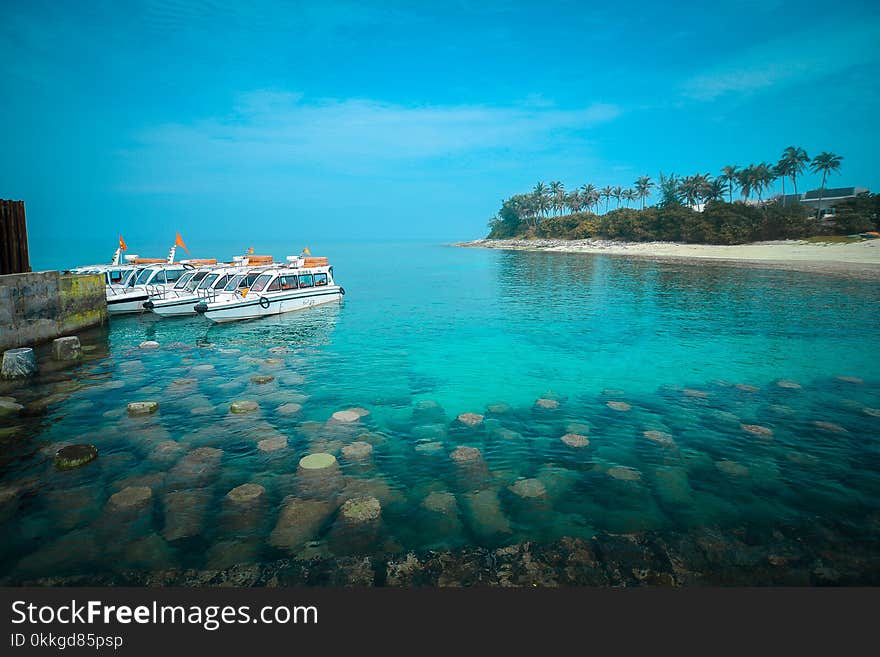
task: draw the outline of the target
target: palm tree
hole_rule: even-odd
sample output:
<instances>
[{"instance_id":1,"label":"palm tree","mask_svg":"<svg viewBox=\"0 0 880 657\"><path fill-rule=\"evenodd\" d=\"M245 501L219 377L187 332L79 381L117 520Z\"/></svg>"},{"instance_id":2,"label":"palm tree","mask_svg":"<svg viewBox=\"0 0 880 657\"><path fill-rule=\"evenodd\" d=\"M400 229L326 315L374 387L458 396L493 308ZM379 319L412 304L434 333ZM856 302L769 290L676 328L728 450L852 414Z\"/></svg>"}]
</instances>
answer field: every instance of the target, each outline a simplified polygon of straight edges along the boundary
<instances>
[{"instance_id":1,"label":"palm tree","mask_svg":"<svg viewBox=\"0 0 880 657\"><path fill-rule=\"evenodd\" d=\"M551 181L549 187L549 194L552 207L555 213L557 213L564 208L565 202L565 193L564 184L559 181Z\"/></svg>"},{"instance_id":2,"label":"palm tree","mask_svg":"<svg viewBox=\"0 0 880 657\"><path fill-rule=\"evenodd\" d=\"M605 212L607 213L609 209L610 200L613 196L613 188L609 186L605 186L599 192L601 197L605 199L606 203L606 208Z\"/></svg>"},{"instance_id":3,"label":"palm tree","mask_svg":"<svg viewBox=\"0 0 880 657\"><path fill-rule=\"evenodd\" d=\"M680 181L675 173L666 176L661 172L659 177L660 179L660 191L661 193L660 206L667 206L681 203L680 185Z\"/></svg>"},{"instance_id":4,"label":"palm tree","mask_svg":"<svg viewBox=\"0 0 880 657\"><path fill-rule=\"evenodd\" d=\"M786 197L785 190L785 178L788 177L790 169L787 161L781 159L773 168L774 175L781 180L783 204L786 202L785 197Z\"/></svg>"},{"instance_id":5,"label":"palm tree","mask_svg":"<svg viewBox=\"0 0 880 657\"><path fill-rule=\"evenodd\" d=\"M727 189L729 201L732 204L732 195L734 186L738 183L738 165L729 165L721 168L722 175L718 178L727 184Z\"/></svg>"},{"instance_id":6,"label":"palm tree","mask_svg":"<svg viewBox=\"0 0 880 657\"><path fill-rule=\"evenodd\" d=\"M697 199L701 201L704 204L708 200L709 188L711 184L712 178L711 174L708 173L704 174L696 174L694 177L695 190Z\"/></svg>"},{"instance_id":7,"label":"palm tree","mask_svg":"<svg viewBox=\"0 0 880 657\"><path fill-rule=\"evenodd\" d=\"M776 178L774 167L767 163L760 163L754 167L753 180L755 191L758 196L759 202L763 203L762 194L769 189Z\"/></svg>"},{"instance_id":8,"label":"palm tree","mask_svg":"<svg viewBox=\"0 0 880 657\"><path fill-rule=\"evenodd\" d=\"M744 201L747 200L752 193L754 188L754 165L749 165L737 172L737 180L741 195Z\"/></svg>"},{"instance_id":9,"label":"palm tree","mask_svg":"<svg viewBox=\"0 0 880 657\"><path fill-rule=\"evenodd\" d=\"M645 201L650 195L650 191L656 184L647 176L641 176L634 182L636 194L636 198L641 199L641 209L645 209Z\"/></svg>"},{"instance_id":10,"label":"palm tree","mask_svg":"<svg viewBox=\"0 0 880 657\"><path fill-rule=\"evenodd\" d=\"M785 149L780 160L784 174L791 179L794 189L794 194L798 195L797 186L797 176L803 172L810 159L806 152L803 148L791 146Z\"/></svg>"},{"instance_id":11,"label":"palm tree","mask_svg":"<svg viewBox=\"0 0 880 657\"><path fill-rule=\"evenodd\" d=\"M822 216L822 209L821 207L825 189L826 180L829 173L835 173L839 171L843 157L829 152L823 152L813 158L811 165L811 169L813 173L822 173L822 182L819 191L819 198L817 210L817 219L821 220Z\"/></svg>"},{"instance_id":12,"label":"palm tree","mask_svg":"<svg viewBox=\"0 0 880 657\"><path fill-rule=\"evenodd\" d=\"M534 188L532 194L535 204L536 212L544 216L545 216L550 207L549 194L547 187L545 186L543 182L538 182Z\"/></svg>"},{"instance_id":13,"label":"palm tree","mask_svg":"<svg viewBox=\"0 0 880 657\"><path fill-rule=\"evenodd\" d=\"M565 204L572 214L581 210L583 203L581 196L578 190L574 190L566 195Z\"/></svg>"},{"instance_id":14,"label":"palm tree","mask_svg":"<svg viewBox=\"0 0 880 657\"><path fill-rule=\"evenodd\" d=\"M612 197L616 200L618 210L620 207L623 196L623 188L620 186L615 186L612 191Z\"/></svg>"},{"instance_id":15,"label":"palm tree","mask_svg":"<svg viewBox=\"0 0 880 657\"><path fill-rule=\"evenodd\" d=\"M686 176L681 179L679 183L678 192L684 199L689 207L694 207L703 195L703 188L706 181L702 175L699 174L691 176Z\"/></svg>"},{"instance_id":16,"label":"palm tree","mask_svg":"<svg viewBox=\"0 0 880 657\"><path fill-rule=\"evenodd\" d=\"M637 199L637 192L633 189L628 189L622 190L622 197L626 202L626 207L629 207L629 203Z\"/></svg>"},{"instance_id":17,"label":"palm tree","mask_svg":"<svg viewBox=\"0 0 880 657\"><path fill-rule=\"evenodd\" d=\"M705 191L705 202L714 201L723 201L725 193L728 191L728 186L723 177L718 177L707 184Z\"/></svg>"},{"instance_id":18,"label":"palm tree","mask_svg":"<svg viewBox=\"0 0 880 657\"><path fill-rule=\"evenodd\" d=\"M582 186L581 191L581 197L583 205L587 211L590 211L593 205L598 199L598 195L596 187L591 182Z\"/></svg>"}]
</instances>

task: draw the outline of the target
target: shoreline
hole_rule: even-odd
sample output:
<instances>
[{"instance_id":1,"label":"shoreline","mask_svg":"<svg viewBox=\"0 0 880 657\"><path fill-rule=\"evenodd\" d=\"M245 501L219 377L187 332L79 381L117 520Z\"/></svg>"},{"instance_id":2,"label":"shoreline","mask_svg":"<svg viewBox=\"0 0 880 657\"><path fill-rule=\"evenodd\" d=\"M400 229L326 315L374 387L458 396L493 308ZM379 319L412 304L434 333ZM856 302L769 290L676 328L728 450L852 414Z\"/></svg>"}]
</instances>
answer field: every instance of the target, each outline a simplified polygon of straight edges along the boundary
<instances>
[{"instance_id":1,"label":"shoreline","mask_svg":"<svg viewBox=\"0 0 880 657\"><path fill-rule=\"evenodd\" d=\"M477 248L644 258L677 262L687 264L710 264L786 270L880 280L880 239L848 243L822 243L793 240L759 242L737 245L688 244L669 242L628 242L609 240L512 239L500 240L481 239L472 241L452 243L456 247Z\"/></svg>"}]
</instances>

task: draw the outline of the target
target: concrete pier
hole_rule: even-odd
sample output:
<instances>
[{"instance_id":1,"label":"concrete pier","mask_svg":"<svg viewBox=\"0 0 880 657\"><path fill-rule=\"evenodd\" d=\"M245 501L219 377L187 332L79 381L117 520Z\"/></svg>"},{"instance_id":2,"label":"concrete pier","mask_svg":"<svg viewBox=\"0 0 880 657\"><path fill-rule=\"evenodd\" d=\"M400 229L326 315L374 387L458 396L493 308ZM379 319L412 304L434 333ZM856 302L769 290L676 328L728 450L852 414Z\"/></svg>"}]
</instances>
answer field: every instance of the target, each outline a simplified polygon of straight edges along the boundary
<instances>
[{"instance_id":1,"label":"concrete pier","mask_svg":"<svg viewBox=\"0 0 880 657\"><path fill-rule=\"evenodd\" d=\"M104 280L101 275L86 275L60 274L56 271L0 275L0 351L23 346L30 346L74 333L85 328L105 323L107 319L107 311Z\"/></svg>"}]
</instances>

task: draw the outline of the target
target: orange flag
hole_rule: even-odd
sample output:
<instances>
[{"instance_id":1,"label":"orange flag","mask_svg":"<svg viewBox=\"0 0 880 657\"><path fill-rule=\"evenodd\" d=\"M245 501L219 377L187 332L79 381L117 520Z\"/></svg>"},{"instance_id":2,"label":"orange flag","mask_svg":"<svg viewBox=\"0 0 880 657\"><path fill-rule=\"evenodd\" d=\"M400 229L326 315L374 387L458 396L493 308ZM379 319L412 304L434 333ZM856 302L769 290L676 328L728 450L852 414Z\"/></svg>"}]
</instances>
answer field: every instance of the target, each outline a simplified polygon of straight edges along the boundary
<instances>
[{"instance_id":1,"label":"orange flag","mask_svg":"<svg viewBox=\"0 0 880 657\"><path fill-rule=\"evenodd\" d=\"M119 248L123 251L127 251L127 246L121 235L119 237Z\"/></svg>"},{"instance_id":2,"label":"orange flag","mask_svg":"<svg viewBox=\"0 0 880 657\"><path fill-rule=\"evenodd\" d=\"M175 245L183 248L187 255L190 255L188 250L179 232L177 232L176 235Z\"/></svg>"},{"instance_id":3,"label":"orange flag","mask_svg":"<svg viewBox=\"0 0 880 657\"><path fill-rule=\"evenodd\" d=\"M303 255L305 255L310 256L310 252L307 246L303 250Z\"/></svg>"}]
</instances>

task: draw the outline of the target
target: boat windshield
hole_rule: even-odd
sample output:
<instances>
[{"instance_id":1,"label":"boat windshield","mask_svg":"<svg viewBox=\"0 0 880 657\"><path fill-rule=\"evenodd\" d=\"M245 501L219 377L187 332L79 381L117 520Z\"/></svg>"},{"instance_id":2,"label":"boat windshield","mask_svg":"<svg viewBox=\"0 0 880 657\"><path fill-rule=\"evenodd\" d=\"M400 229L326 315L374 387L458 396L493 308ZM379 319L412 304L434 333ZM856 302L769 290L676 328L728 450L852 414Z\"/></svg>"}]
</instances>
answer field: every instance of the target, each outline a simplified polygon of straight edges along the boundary
<instances>
[{"instance_id":1,"label":"boat windshield","mask_svg":"<svg viewBox=\"0 0 880 657\"><path fill-rule=\"evenodd\" d=\"M145 285L153 277L154 273L159 270L148 269L144 269L139 273L135 282L136 285Z\"/></svg>"},{"instance_id":2,"label":"boat windshield","mask_svg":"<svg viewBox=\"0 0 880 657\"><path fill-rule=\"evenodd\" d=\"M273 275L271 274L263 274L258 276L251 286L251 290L255 292L259 292L263 290L266 286Z\"/></svg>"},{"instance_id":3,"label":"boat windshield","mask_svg":"<svg viewBox=\"0 0 880 657\"><path fill-rule=\"evenodd\" d=\"M201 282L197 288L201 290L210 288L213 283L217 278L219 274L208 274Z\"/></svg>"},{"instance_id":4,"label":"boat windshield","mask_svg":"<svg viewBox=\"0 0 880 657\"><path fill-rule=\"evenodd\" d=\"M173 289L183 289L187 284L194 274L193 272L187 272L178 280Z\"/></svg>"},{"instance_id":5,"label":"boat windshield","mask_svg":"<svg viewBox=\"0 0 880 657\"><path fill-rule=\"evenodd\" d=\"M238 289L239 285L244 279L244 275L238 274L233 277L224 288L224 291L232 292Z\"/></svg>"}]
</instances>

